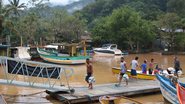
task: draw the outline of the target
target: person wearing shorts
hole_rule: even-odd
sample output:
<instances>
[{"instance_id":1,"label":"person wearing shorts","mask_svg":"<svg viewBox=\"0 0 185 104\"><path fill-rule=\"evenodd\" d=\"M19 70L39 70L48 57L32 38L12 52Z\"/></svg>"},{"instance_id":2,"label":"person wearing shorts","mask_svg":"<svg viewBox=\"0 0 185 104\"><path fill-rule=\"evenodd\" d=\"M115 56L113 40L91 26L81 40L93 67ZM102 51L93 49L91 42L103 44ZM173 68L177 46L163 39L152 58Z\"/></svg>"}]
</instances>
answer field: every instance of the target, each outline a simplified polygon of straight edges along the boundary
<instances>
[{"instance_id":1,"label":"person wearing shorts","mask_svg":"<svg viewBox=\"0 0 185 104\"><path fill-rule=\"evenodd\" d=\"M145 59L144 62L141 66L142 72L143 74L147 74L147 61Z\"/></svg>"},{"instance_id":2,"label":"person wearing shorts","mask_svg":"<svg viewBox=\"0 0 185 104\"><path fill-rule=\"evenodd\" d=\"M150 63L149 64L149 71L148 69L150 75L151 74L153 73L154 65L154 59L152 58Z\"/></svg>"},{"instance_id":3,"label":"person wearing shorts","mask_svg":"<svg viewBox=\"0 0 185 104\"><path fill-rule=\"evenodd\" d=\"M87 76L85 77L85 81L89 84L88 88L91 89L93 89L93 87L92 83L89 82L89 78L92 76L93 72L92 64L91 63L89 59L86 59L87 67Z\"/></svg>"},{"instance_id":4,"label":"person wearing shorts","mask_svg":"<svg viewBox=\"0 0 185 104\"><path fill-rule=\"evenodd\" d=\"M119 84L114 85L116 86L120 86L122 79L123 79L123 75L126 73L127 69L126 62L125 62L123 57L121 57L120 68L121 68L120 73L119 80ZM128 81L129 80L125 79L126 83L126 85L128 85Z\"/></svg>"},{"instance_id":5,"label":"person wearing shorts","mask_svg":"<svg viewBox=\"0 0 185 104\"><path fill-rule=\"evenodd\" d=\"M137 76L137 72L136 69L139 65L138 64L138 57L136 57L134 58L136 59L132 60L131 65L131 76Z\"/></svg>"},{"instance_id":6,"label":"person wearing shorts","mask_svg":"<svg viewBox=\"0 0 185 104\"><path fill-rule=\"evenodd\" d=\"M174 65L175 73L177 76L178 78L178 72L181 68L180 67L180 62L177 57L174 57Z\"/></svg>"}]
</instances>

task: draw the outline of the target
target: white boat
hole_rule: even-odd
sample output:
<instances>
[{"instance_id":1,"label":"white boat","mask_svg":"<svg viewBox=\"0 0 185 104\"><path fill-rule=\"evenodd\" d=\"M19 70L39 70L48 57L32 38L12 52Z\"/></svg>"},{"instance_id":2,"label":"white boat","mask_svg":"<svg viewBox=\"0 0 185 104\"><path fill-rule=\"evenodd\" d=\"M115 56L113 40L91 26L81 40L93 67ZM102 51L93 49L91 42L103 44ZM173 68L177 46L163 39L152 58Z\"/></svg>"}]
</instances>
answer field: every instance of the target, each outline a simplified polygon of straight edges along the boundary
<instances>
[{"instance_id":1,"label":"white boat","mask_svg":"<svg viewBox=\"0 0 185 104\"><path fill-rule=\"evenodd\" d=\"M30 48L31 47L14 47L10 48L11 50L11 57L16 58L28 60L32 59L31 58L31 57L28 51Z\"/></svg>"},{"instance_id":2,"label":"white boat","mask_svg":"<svg viewBox=\"0 0 185 104\"><path fill-rule=\"evenodd\" d=\"M102 55L112 55L110 56L118 55L122 55L122 51L118 49L117 50L117 45L115 44L105 44L100 48L94 48L93 50L95 54Z\"/></svg>"},{"instance_id":3,"label":"white boat","mask_svg":"<svg viewBox=\"0 0 185 104\"><path fill-rule=\"evenodd\" d=\"M58 45L47 45L43 47L45 48L41 51L44 52L45 51L44 55L45 54L49 54L48 53L57 55L58 56L69 56L69 54L65 53L67 54L63 53L59 53L58 50ZM62 46L62 48L63 48L63 47ZM38 50L37 49L37 51L38 51Z\"/></svg>"}]
</instances>

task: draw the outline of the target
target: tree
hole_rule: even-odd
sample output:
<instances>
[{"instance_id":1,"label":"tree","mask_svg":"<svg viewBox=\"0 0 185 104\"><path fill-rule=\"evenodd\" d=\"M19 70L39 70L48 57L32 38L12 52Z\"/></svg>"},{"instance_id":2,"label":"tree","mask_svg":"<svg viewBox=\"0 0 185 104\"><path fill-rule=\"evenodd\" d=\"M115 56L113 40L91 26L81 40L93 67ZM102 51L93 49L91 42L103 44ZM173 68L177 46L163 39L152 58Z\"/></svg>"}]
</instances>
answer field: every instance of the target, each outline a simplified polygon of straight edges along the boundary
<instances>
[{"instance_id":1,"label":"tree","mask_svg":"<svg viewBox=\"0 0 185 104\"><path fill-rule=\"evenodd\" d=\"M185 17L185 0L169 0L167 5L168 9L168 12L172 13L176 13L178 16Z\"/></svg>"},{"instance_id":2,"label":"tree","mask_svg":"<svg viewBox=\"0 0 185 104\"><path fill-rule=\"evenodd\" d=\"M174 49L177 45L177 41L175 41L178 34L179 33L175 31L178 29L181 29L181 20L179 16L177 14L173 13L167 13L159 17L158 23L158 27L162 32L162 39L166 41L166 44L168 44L168 48L169 47L171 51L174 51Z\"/></svg>"},{"instance_id":3,"label":"tree","mask_svg":"<svg viewBox=\"0 0 185 104\"><path fill-rule=\"evenodd\" d=\"M85 28L86 28L85 25L85 20L80 20L80 17L78 15L74 16L68 14L66 11L62 10L54 10L54 17L53 15L51 23L52 25L53 31L55 34L55 36L57 40L57 42L60 41L71 42L72 40L77 41L79 41L79 37L84 34Z\"/></svg>"},{"instance_id":4,"label":"tree","mask_svg":"<svg viewBox=\"0 0 185 104\"><path fill-rule=\"evenodd\" d=\"M102 19L99 19L103 21L101 22L97 22L97 23L93 30L94 39L108 40L109 42L113 42L118 44L119 46L123 46L120 48L127 48L129 47L124 47L129 45L130 50L134 50L134 46L136 46L137 49L142 46L152 41L153 37L152 25L147 21L142 19L138 12L137 12L133 9L129 7L123 7L113 11L113 13L109 16L106 17Z\"/></svg>"},{"instance_id":5,"label":"tree","mask_svg":"<svg viewBox=\"0 0 185 104\"><path fill-rule=\"evenodd\" d=\"M25 7L26 9L25 3L21 3L21 5L19 0L11 0L13 1L9 0L9 3L11 3L7 5L7 7L11 14L12 11L13 14L11 15L16 16L20 16L20 13L19 12L23 10Z\"/></svg>"}]
</instances>

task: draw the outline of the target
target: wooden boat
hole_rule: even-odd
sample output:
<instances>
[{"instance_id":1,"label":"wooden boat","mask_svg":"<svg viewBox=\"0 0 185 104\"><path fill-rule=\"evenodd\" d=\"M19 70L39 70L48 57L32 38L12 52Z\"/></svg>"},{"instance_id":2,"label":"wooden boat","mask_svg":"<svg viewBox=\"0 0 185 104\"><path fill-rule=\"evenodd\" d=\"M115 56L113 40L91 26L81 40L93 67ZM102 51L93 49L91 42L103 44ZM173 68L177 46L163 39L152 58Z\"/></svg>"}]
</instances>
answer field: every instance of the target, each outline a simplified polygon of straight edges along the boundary
<instances>
[{"instance_id":1,"label":"wooden boat","mask_svg":"<svg viewBox=\"0 0 185 104\"><path fill-rule=\"evenodd\" d=\"M79 64L85 64L86 63L86 59L91 57L87 56L74 56L72 57L68 56L64 57L60 56L53 56L49 55L39 54L40 56L43 60L51 63L62 64L74 65Z\"/></svg>"},{"instance_id":2,"label":"wooden boat","mask_svg":"<svg viewBox=\"0 0 185 104\"><path fill-rule=\"evenodd\" d=\"M140 79L149 80L155 80L156 76L155 78L155 75L153 75L143 74L141 71L137 71L137 75L136 78ZM114 74L119 74L121 69L118 67L114 67L113 66L112 71ZM126 75L127 73L130 78L131 75L131 70L127 70Z\"/></svg>"},{"instance_id":3,"label":"wooden boat","mask_svg":"<svg viewBox=\"0 0 185 104\"><path fill-rule=\"evenodd\" d=\"M45 52L47 51L43 52L42 52L38 50L38 52L40 56L44 61L52 63L61 64L75 65L78 64L85 64L86 63L86 59L91 57L89 56L59 56L53 55L49 53Z\"/></svg>"},{"instance_id":4,"label":"wooden boat","mask_svg":"<svg viewBox=\"0 0 185 104\"><path fill-rule=\"evenodd\" d=\"M173 104L179 104L179 101L178 100L176 87L174 83L172 83L170 79L164 76L157 74L156 75L158 82L159 80L160 85L160 89L163 96L165 100Z\"/></svg>"},{"instance_id":5,"label":"wooden boat","mask_svg":"<svg viewBox=\"0 0 185 104\"><path fill-rule=\"evenodd\" d=\"M177 90L177 94L178 98L180 104L185 104L185 84L179 83L176 85Z\"/></svg>"},{"instance_id":6,"label":"wooden boat","mask_svg":"<svg viewBox=\"0 0 185 104\"><path fill-rule=\"evenodd\" d=\"M129 98L125 97L121 96L123 97L108 96L103 96L99 97L99 102L102 104L143 104L139 102L134 100L134 99Z\"/></svg>"}]
</instances>

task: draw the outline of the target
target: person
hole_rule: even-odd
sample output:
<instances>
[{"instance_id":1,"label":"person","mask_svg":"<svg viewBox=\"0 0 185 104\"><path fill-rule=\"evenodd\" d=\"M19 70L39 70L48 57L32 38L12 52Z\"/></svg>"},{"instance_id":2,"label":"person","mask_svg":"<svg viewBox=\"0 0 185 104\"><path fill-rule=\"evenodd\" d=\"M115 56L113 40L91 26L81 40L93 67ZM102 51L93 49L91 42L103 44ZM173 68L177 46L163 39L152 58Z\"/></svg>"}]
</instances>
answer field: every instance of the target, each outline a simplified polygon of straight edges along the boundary
<instances>
[{"instance_id":1,"label":"person","mask_svg":"<svg viewBox=\"0 0 185 104\"><path fill-rule=\"evenodd\" d=\"M138 56L137 58L136 56L134 60L132 60L131 65L131 76L133 77L137 76L137 72L136 69L139 65L138 64Z\"/></svg>"},{"instance_id":2,"label":"person","mask_svg":"<svg viewBox=\"0 0 185 104\"><path fill-rule=\"evenodd\" d=\"M174 57L174 63L175 73L177 76L178 78L178 72L180 69L180 62L177 57Z\"/></svg>"},{"instance_id":3,"label":"person","mask_svg":"<svg viewBox=\"0 0 185 104\"><path fill-rule=\"evenodd\" d=\"M147 74L147 61L145 59L144 62L141 66L142 72L143 74Z\"/></svg>"},{"instance_id":4,"label":"person","mask_svg":"<svg viewBox=\"0 0 185 104\"><path fill-rule=\"evenodd\" d=\"M153 72L154 66L155 62L154 64L154 59L152 58L149 64L149 74L152 74Z\"/></svg>"},{"instance_id":5,"label":"person","mask_svg":"<svg viewBox=\"0 0 185 104\"><path fill-rule=\"evenodd\" d=\"M127 70L126 62L125 62L123 57L121 57L120 67L121 69L119 79L119 84L114 85L116 86L120 86L124 73L125 74ZM128 85L128 81L126 77L125 79L126 83L126 85Z\"/></svg>"},{"instance_id":6,"label":"person","mask_svg":"<svg viewBox=\"0 0 185 104\"><path fill-rule=\"evenodd\" d=\"M93 89L93 85L90 81L89 83L89 78L92 77L93 73L93 68L90 60L88 58L86 59L87 67L87 75L85 79L86 81L89 85L88 87L89 89Z\"/></svg>"},{"instance_id":7,"label":"person","mask_svg":"<svg viewBox=\"0 0 185 104\"><path fill-rule=\"evenodd\" d=\"M160 72L161 72L162 69L158 67L160 66L157 64L154 70L154 74L156 74Z\"/></svg>"}]
</instances>

